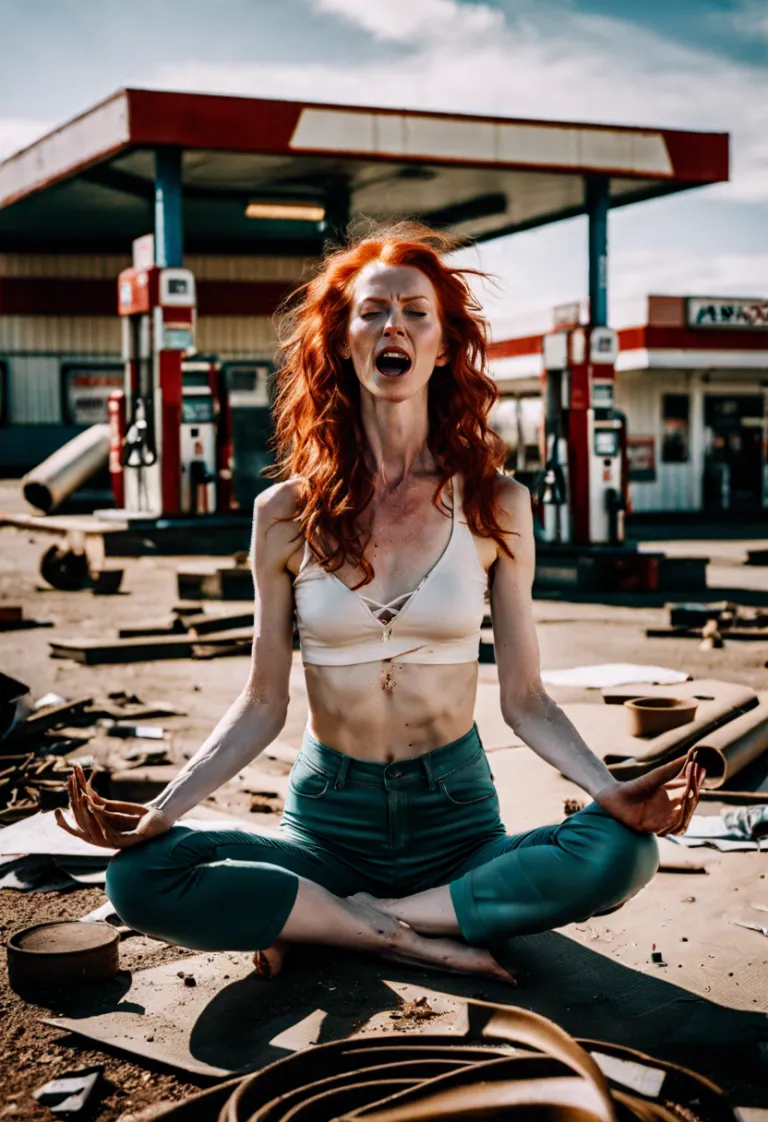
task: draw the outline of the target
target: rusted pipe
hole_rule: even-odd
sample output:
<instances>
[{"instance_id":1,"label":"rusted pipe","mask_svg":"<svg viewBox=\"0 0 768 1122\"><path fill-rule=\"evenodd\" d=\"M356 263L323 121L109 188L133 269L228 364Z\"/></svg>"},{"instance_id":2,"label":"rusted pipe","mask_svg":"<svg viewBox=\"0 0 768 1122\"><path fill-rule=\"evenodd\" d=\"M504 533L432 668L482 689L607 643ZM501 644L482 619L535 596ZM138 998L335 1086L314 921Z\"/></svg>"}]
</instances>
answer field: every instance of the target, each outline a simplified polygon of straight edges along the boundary
<instances>
[{"instance_id":1,"label":"rusted pipe","mask_svg":"<svg viewBox=\"0 0 768 1122\"><path fill-rule=\"evenodd\" d=\"M59 504L108 463L110 436L110 430L108 424L97 424L84 431L61 447L22 479L23 496L29 504L47 514L55 510Z\"/></svg>"}]
</instances>

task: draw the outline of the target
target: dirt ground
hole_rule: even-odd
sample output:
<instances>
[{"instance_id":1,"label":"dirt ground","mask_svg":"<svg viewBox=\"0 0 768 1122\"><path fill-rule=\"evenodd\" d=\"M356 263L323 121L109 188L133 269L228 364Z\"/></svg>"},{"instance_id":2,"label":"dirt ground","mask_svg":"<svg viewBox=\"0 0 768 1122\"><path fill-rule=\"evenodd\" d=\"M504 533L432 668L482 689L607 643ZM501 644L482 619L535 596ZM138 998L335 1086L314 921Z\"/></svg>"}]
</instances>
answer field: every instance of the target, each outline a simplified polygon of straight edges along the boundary
<instances>
[{"instance_id":1,"label":"dirt ground","mask_svg":"<svg viewBox=\"0 0 768 1122\"><path fill-rule=\"evenodd\" d=\"M160 722L170 731L169 752L176 762L193 753L239 691L248 671L246 657L206 661L178 660L91 667L48 657L50 638L111 636L119 623L165 615L177 601L174 558L145 557L111 562L127 569L120 595L96 598L90 592L64 593L47 588L37 572L41 554L54 537L6 527L0 529L0 603L20 603L27 616L53 622L54 627L0 634L0 669L28 683L37 697L51 690L65 697L105 697L110 691L125 690L147 702L164 701L180 707L187 715ZM27 1002L8 988L4 961L0 965L0 1118L32 1120L51 1116L30 1097L35 1087L65 1072L95 1064L105 1065L106 1086L97 1117L109 1122L163 1098L181 1098L206 1082L146 1063L135 1063L115 1052L106 1052L39 1022L56 1006L55 994L45 1006ZM543 665L550 669L597 662L634 661L683 669L696 676L716 677L768 690L768 643L729 643L725 650L699 651L697 643L684 640L646 640L643 629L668 621L662 598L639 604L621 596L608 603L576 602L563 598L536 601ZM713 600L726 593L747 603L768 603L768 570L744 567L745 549L767 547L764 541L671 542L670 553L711 556L709 580ZM101 889L89 888L60 893L0 892L0 937L4 941L12 929L48 919L81 917L106 900ZM274 826L289 764L279 759L265 762L258 776L262 790L271 787L279 798L253 814L242 783L211 800L212 806ZM188 956L189 952L134 935L121 941L121 969L131 972ZM292 701L288 722L280 739L288 745L299 745L307 709L298 654L292 673ZM393 1029L419 1028L424 1012L415 1006L404 1006L393 1019ZM564 703L588 700L585 690L553 690L556 700ZM135 743L96 738L87 750L98 753ZM485 698L497 683L495 666L480 666ZM0 509L16 506L15 485L1 484ZM759 881L758 862L741 865L750 887ZM761 975L761 993L765 991L766 966L756 945L755 968ZM665 891L671 898L691 889L674 887ZM623 953L619 938L605 953ZM591 930L582 937L611 941Z\"/></svg>"}]
</instances>

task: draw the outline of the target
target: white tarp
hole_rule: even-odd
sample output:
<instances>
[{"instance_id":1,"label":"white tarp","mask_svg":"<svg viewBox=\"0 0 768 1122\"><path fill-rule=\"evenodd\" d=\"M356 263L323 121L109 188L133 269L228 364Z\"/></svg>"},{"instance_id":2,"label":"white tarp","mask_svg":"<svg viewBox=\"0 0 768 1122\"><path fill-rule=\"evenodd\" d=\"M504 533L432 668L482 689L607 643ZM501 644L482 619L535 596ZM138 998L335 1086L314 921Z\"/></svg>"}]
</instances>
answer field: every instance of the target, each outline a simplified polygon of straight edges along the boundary
<instances>
[{"instance_id":1,"label":"white tarp","mask_svg":"<svg viewBox=\"0 0 768 1122\"><path fill-rule=\"evenodd\" d=\"M545 671L541 677L545 686L568 686L578 688L611 688L638 683L660 685L675 685L689 680L690 675L684 672L662 667L636 664L619 664L612 663L576 667L568 669Z\"/></svg>"}]
</instances>

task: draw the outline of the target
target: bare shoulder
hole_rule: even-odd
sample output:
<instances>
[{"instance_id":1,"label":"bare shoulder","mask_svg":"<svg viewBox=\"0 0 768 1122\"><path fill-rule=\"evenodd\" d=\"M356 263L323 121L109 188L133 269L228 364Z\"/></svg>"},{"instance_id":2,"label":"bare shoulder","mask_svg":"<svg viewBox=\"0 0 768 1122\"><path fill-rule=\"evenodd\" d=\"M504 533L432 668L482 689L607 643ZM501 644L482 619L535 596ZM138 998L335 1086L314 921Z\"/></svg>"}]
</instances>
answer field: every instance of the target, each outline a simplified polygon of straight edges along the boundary
<instances>
[{"instance_id":1,"label":"bare shoulder","mask_svg":"<svg viewBox=\"0 0 768 1122\"><path fill-rule=\"evenodd\" d=\"M527 487L514 479L499 472L495 480L495 504L499 523L505 532L519 536L526 536L531 533L532 525L531 493Z\"/></svg>"},{"instance_id":2,"label":"bare shoulder","mask_svg":"<svg viewBox=\"0 0 768 1122\"><path fill-rule=\"evenodd\" d=\"M300 543L296 518L300 481L291 479L272 485L257 496L254 505L254 511L251 556L253 562L263 562L270 566L284 568Z\"/></svg>"},{"instance_id":3,"label":"bare shoulder","mask_svg":"<svg viewBox=\"0 0 768 1122\"><path fill-rule=\"evenodd\" d=\"M300 488L300 480L294 478L274 484L260 493L255 499L254 508L254 520L258 522L267 521L275 521L294 518L297 512L297 504Z\"/></svg>"}]
</instances>

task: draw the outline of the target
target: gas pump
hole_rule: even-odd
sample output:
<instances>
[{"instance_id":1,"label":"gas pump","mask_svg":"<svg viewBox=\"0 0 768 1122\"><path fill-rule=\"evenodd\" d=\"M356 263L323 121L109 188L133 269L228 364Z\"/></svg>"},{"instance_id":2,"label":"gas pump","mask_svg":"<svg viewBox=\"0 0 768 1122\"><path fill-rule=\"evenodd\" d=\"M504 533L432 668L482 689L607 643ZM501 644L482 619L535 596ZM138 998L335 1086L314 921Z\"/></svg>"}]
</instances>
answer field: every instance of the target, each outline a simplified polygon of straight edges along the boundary
<instances>
[{"instance_id":1,"label":"gas pump","mask_svg":"<svg viewBox=\"0 0 768 1122\"><path fill-rule=\"evenodd\" d=\"M123 355L125 363L125 432L122 455L125 511L150 516L177 514L192 508L184 505L191 502L192 490L183 486L182 449L183 402L182 397L182 357L193 347L195 318L195 282L190 270L137 263L136 255L133 267L122 272L118 281L118 308L123 327ZM184 454L195 456L193 445L191 453L187 441Z\"/></svg>"},{"instance_id":2,"label":"gas pump","mask_svg":"<svg viewBox=\"0 0 768 1122\"><path fill-rule=\"evenodd\" d=\"M182 368L181 457L181 510L186 513L214 513L217 508L217 434L218 420L211 375L212 363L185 361Z\"/></svg>"},{"instance_id":3,"label":"gas pump","mask_svg":"<svg viewBox=\"0 0 768 1122\"><path fill-rule=\"evenodd\" d=\"M544 464L538 496L542 511L543 541L579 545L617 545L624 541L625 486L623 478L622 421L614 408L615 363L617 355L617 335L612 329L606 327L578 328L544 336Z\"/></svg>"}]
</instances>

